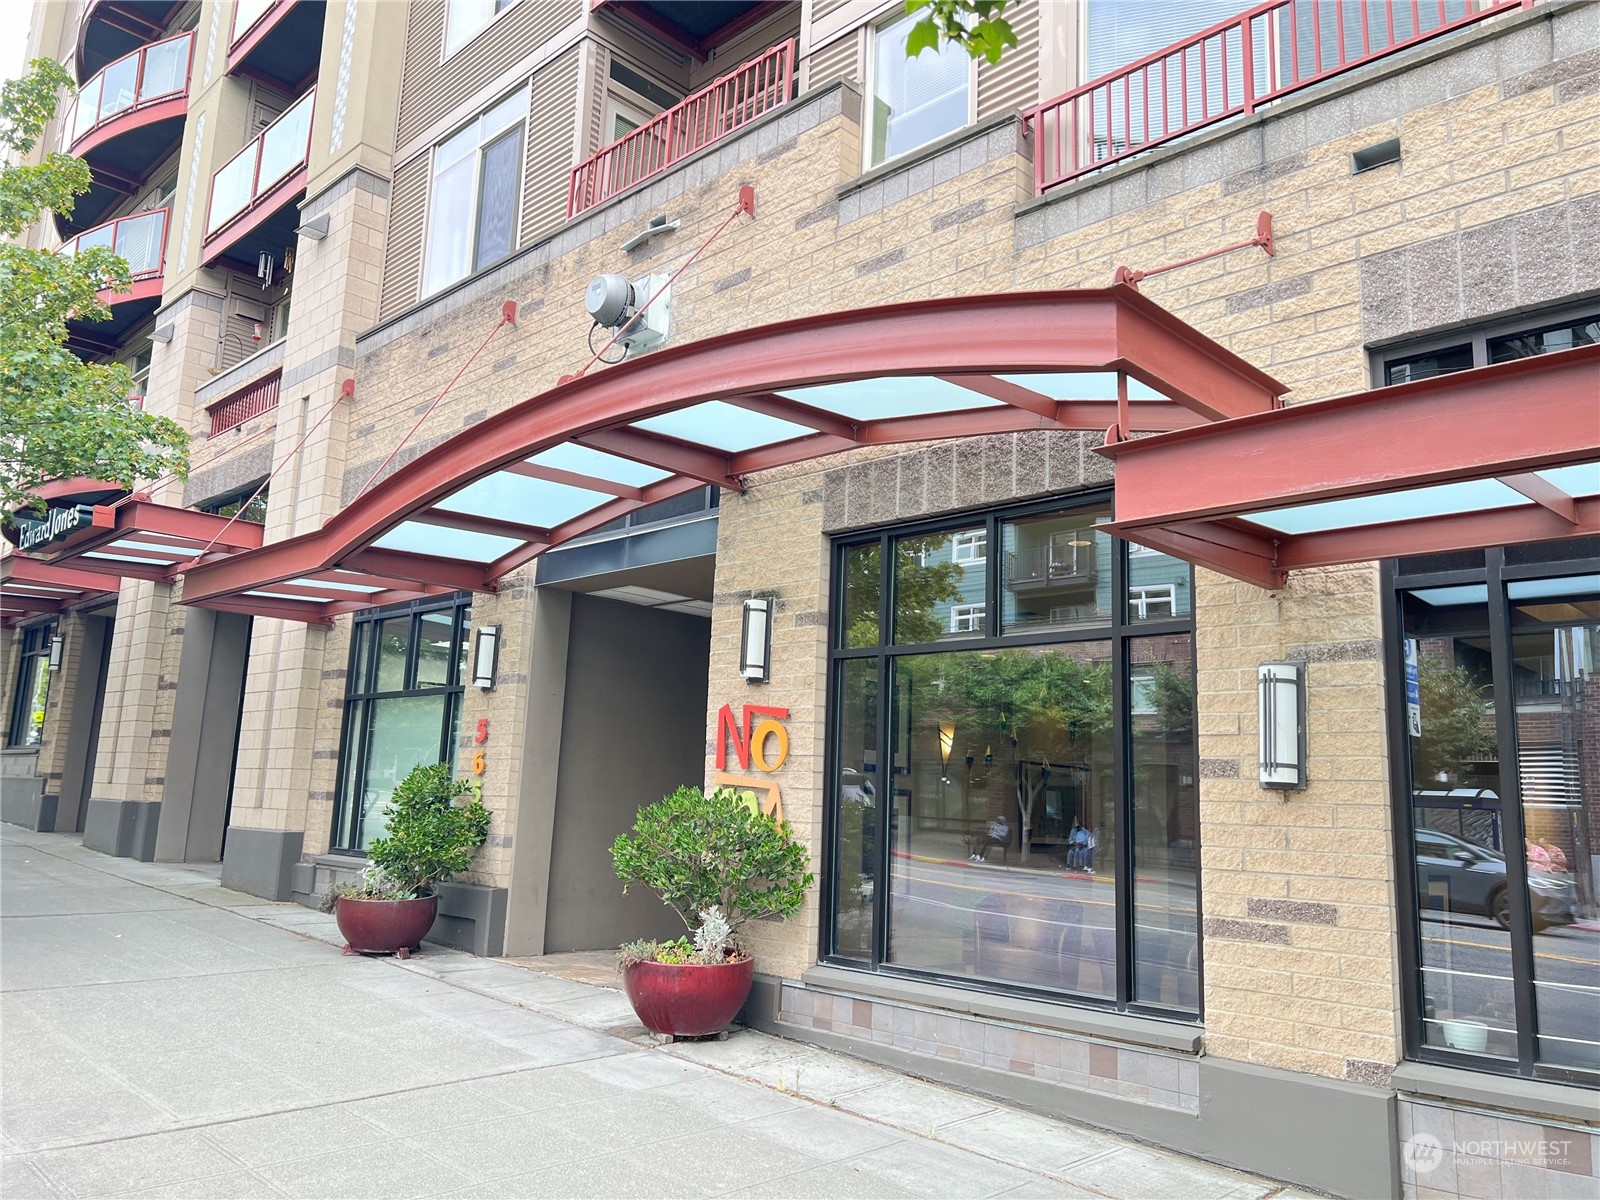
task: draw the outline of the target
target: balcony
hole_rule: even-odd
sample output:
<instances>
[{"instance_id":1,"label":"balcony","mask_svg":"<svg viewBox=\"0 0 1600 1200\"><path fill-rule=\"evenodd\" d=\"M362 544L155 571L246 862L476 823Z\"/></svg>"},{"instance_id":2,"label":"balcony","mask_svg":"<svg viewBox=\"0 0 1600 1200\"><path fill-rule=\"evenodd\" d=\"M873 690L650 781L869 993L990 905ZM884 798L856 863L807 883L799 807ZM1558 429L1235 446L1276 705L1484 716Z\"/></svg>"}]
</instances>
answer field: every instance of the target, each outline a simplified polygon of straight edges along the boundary
<instances>
[{"instance_id":1,"label":"balcony","mask_svg":"<svg viewBox=\"0 0 1600 1200\"><path fill-rule=\"evenodd\" d=\"M76 80L80 85L113 61L165 35L173 19L184 6L184 0L87 0L79 25L75 58Z\"/></svg>"},{"instance_id":2,"label":"balcony","mask_svg":"<svg viewBox=\"0 0 1600 1200\"><path fill-rule=\"evenodd\" d=\"M292 94L298 94L313 80L319 68L326 8L325 0L239 0L234 10L227 60L228 73L254 78Z\"/></svg>"},{"instance_id":3,"label":"balcony","mask_svg":"<svg viewBox=\"0 0 1600 1200\"><path fill-rule=\"evenodd\" d=\"M99 297L111 307L111 317L102 321L69 321L69 347L80 354L93 355L109 353L120 347L128 332L151 315L160 304L164 285L164 264L170 210L165 208L127 215L81 233L62 245L57 254L70 255L95 246L106 247L128 261L133 287L127 292L101 291Z\"/></svg>"},{"instance_id":4,"label":"balcony","mask_svg":"<svg viewBox=\"0 0 1600 1200\"><path fill-rule=\"evenodd\" d=\"M668 171L682 160L787 103L794 95L796 42L792 38L730 72L577 165L570 174L568 217L575 217L637 185Z\"/></svg>"},{"instance_id":5,"label":"balcony","mask_svg":"<svg viewBox=\"0 0 1600 1200\"><path fill-rule=\"evenodd\" d=\"M1006 588L1016 593L1064 592L1092 587L1098 578L1096 554L1092 534L1087 532L1073 532L1055 536L1049 545L1021 549L1006 553L1003 581Z\"/></svg>"},{"instance_id":6,"label":"balcony","mask_svg":"<svg viewBox=\"0 0 1600 1200\"><path fill-rule=\"evenodd\" d=\"M194 33L188 32L143 47L112 62L83 85L64 122L69 151L87 161L94 173L92 189L78 200L67 233L94 225L119 201L136 192L151 170L169 156L180 140L187 111Z\"/></svg>"},{"instance_id":7,"label":"balcony","mask_svg":"<svg viewBox=\"0 0 1600 1200\"><path fill-rule=\"evenodd\" d=\"M312 123L316 93L314 88L301 97L212 176L203 260L206 266L224 265L248 274L256 273L259 253L270 253L277 261L286 247L293 245L298 216L295 203L306 187Z\"/></svg>"},{"instance_id":8,"label":"balcony","mask_svg":"<svg viewBox=\"0 0 1600 1200\"><path fill-rule=\"evenodd\" d=\"M1298 90L1491 17L1533 4L1534 0L1372 0L1358 5L1346 0L1267 0L1243 13L1027 111L1023 116L1035 141L1035 192L1041 195L1056 186L1176 140L1228 118L1251 113Z\"/></svg>"}]
</instances>

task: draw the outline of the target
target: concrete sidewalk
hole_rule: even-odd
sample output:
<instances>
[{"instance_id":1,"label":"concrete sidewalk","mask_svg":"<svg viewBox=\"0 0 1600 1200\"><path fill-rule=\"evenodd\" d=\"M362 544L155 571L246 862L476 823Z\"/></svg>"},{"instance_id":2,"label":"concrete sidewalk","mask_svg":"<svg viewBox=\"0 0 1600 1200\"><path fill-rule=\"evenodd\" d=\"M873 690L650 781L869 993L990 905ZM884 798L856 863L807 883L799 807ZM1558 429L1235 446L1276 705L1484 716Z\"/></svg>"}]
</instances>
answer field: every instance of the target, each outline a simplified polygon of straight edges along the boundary
<instances>
[{"instance_id":1,"label":"concrete sidewalk","mask_svg":"<svg viewBox=\"0 0 1600 1200\"><path fill-rule=\"evenodd\" d=\"M213 868L140 863L85 851L75 836L0 827L1 1192L8 1200L60 1196L348 1197L1073 1196L1236 1198L1299 1195L1272 1183L908 1078L843 1056L747 1031L723 1041L657 1046L638 1026L621 992L434 947L408 961L340 956L331 916L222 889Z\"/></svg>"}]
</instances>

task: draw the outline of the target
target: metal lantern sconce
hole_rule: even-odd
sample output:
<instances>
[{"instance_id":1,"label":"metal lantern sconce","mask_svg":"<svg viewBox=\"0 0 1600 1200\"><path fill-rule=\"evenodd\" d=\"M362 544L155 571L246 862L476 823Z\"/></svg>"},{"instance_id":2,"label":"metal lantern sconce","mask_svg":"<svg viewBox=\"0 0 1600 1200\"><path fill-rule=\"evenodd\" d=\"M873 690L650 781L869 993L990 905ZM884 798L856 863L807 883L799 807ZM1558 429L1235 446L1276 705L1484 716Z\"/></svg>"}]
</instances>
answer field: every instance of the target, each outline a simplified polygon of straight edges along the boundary
<instances>
[{"instance_id":1,"label":"metal lantern sconce","mask_svg":"<svg viewBox=\"0 0 1600 1200\"><path fill-rule=\"evenodd\" d=\"M1302 661L1262 663L1258 668L1259 782L1263 788L1282 790L1304 790L1307 784L1306 687L1306 663Z\"/></svg>"},{"instance_id":2,"label":"metal lantern sconce","mask_svg":"<svg viewBox=\"0 0 1600 1200\"><path fill-rule=\"evenodd\" d=\"M747 682L765 683L770 681L771 617L771 599L748 599L743 604L739 665L740 673Z\"/></svg>"},{"instance_id":3,"label":"metal lantern sconce","mask_svg":"<svg viewBox=\"0 0 1600 1200\"><path fill-rule=\"evenodd\" d=\"M494 689L501 625L486 625L475 630L473 685L486 691Z\"/></svg>"},{"instance_id":4,"label":"metal lantern sconce","mask_svg":"<svg viewBox=\"0 0 1600 1200\"><path fill-rule=\"evenodd\" d=\"M48 665L51 672L60 671L62 663L64 650L64 635L58 633L51 638L49 644Z\"/></svg>"},{"instance_id":5,"label":"metal lantern sconce","mask_svg":"<svg viewBox=\"0 0 1600 1200\"><path fill-rule=\"evenodd\" d=\"M948 783L948 766L954 743L955 727L953 723L941 723L938 728L938 738L942 766L941 783Z\"/></svg>"}]
</instances>

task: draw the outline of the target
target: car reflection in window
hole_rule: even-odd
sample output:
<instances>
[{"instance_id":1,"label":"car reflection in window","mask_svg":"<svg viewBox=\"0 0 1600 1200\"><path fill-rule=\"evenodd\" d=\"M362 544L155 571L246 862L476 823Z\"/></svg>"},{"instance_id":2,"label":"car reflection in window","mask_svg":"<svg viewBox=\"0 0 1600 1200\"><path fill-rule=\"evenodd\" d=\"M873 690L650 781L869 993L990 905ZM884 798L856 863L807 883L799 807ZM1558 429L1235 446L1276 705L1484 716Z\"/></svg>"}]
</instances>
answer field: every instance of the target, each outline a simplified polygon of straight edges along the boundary
<instances>
[{"instance_id":1,"label":"car reflection in window","mask_svg":"<svg viewBox=\"0 0 1600 1200\"><path fill-rule=\"evenodd\" d=\"M1502 930L1512 927L1505 857L1497 851L1439 831L1420 829L1415 834L1419 907L1425 916L1440 914L1449 921L1465 916L1491 918ZM1530 866L1528 876L1533 925L1536 931L1556 924L1570 924L1577 919L1577 892L1570 876Z\"/></svg>"}]
</instances>

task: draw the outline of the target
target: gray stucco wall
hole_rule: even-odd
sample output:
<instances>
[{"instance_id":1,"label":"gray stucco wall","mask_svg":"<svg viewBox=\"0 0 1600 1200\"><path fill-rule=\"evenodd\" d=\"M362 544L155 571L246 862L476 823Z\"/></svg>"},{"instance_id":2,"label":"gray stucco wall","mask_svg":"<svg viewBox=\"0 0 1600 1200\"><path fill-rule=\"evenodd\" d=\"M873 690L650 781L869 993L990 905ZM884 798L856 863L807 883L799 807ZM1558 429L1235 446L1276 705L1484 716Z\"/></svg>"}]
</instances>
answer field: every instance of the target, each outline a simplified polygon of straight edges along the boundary
<instances>
[{"instance_id":1,"label":"gray stucco wall","mask_svg":"<svg viewBox=\"0 0 1600 1200\"><path fill-rule=\"evenodd\" d=\"M653 895L637 888L623 897L607 851L617 835L629 829L637 809L685 783L700 783L703 777L710 628L704 619L580 595L573 597L546 929L545 952L607 948L633 938L682 934L682 925Z\"/></svg>"}]
</instances>

